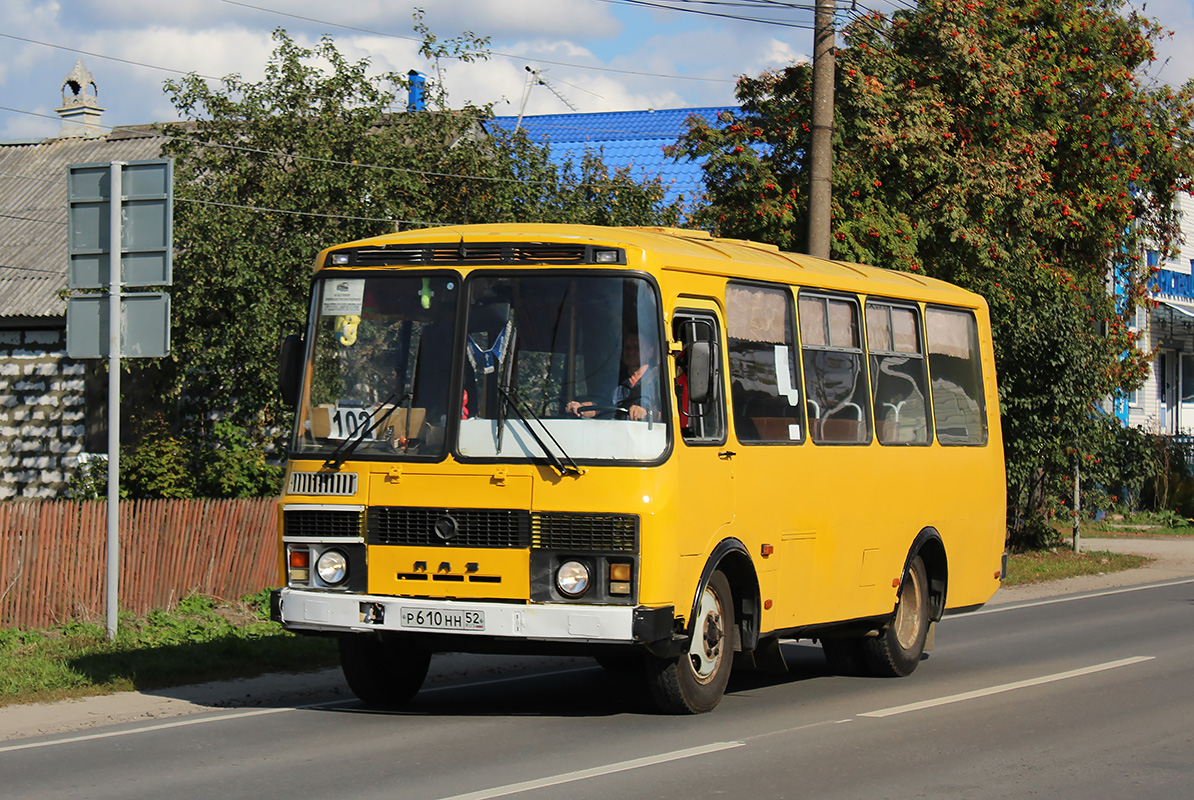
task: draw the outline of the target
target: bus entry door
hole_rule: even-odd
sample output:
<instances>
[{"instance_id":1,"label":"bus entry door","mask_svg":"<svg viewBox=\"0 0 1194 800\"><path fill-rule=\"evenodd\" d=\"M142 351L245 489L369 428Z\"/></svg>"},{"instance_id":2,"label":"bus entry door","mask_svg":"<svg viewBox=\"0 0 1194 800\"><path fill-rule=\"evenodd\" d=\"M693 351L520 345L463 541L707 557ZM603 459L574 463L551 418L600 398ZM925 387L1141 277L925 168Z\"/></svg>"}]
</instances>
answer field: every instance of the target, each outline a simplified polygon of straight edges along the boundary
<instances>
[{"instance_id":1,"label":"bus entry door","mask_svg":"<svg viewBox=\"0 0 1194 800\"><path fill-rule=\"evenodd\" d=\"M683 347L676 360L676 396L679 420L680 440L676 453L680 491L679 523L681 555L700 555L708 552L722 535L721 530L732 523L735 515L736 495L733 464L734 452L727 447L727 423L723 371L722 329L715 310L679 309L674 316L673 338Z\"/></svg>"}]
</instances>

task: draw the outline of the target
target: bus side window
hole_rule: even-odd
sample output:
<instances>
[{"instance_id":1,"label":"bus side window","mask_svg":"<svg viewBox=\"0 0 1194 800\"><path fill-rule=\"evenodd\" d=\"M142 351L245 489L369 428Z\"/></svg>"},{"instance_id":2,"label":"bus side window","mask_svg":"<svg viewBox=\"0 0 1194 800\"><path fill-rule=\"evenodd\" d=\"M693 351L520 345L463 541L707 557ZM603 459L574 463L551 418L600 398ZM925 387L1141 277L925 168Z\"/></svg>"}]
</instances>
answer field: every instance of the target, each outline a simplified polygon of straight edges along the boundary
<instances>
[{"instance_id":1,"label":"bus side window","mask_svg":"<svg viewBox=\"0 0 1194 800\"><path fill-rule=\"evenodd\" d=\"M927 374L918 311L914 306L880 301L868 301L865 308L877 440L882 444L928 444L930 440L927 413Z\"/></svg>"},{"instance_id":2,"label":"bus side window","mask_svg":"<svg viewBox=\"0 0 1194 800\"><path fill-rule=\"evenodd\" d=\"M978 341L977 324L973 313L967 310L930 307L926 309L926 326L935 428L938 440L942 445L986 445L988 433Z\"/></svg>"},{"instance_id":3,"label":"bus side window","mask_svg":"<svg viewBox=\"0 0 1194 800\"><path fill-rule=\"evenodd\" d=\"M738 441L748 444L796 442L803 440L802 409L804 404L800 400L799 364L796 352L791 296L786 288L730 283L726 291L726 326L731 388L730 403Z\"/></svg>"},{"instance_id":4,"label":"bus side window","mask_svg":"<svg viewBox=\"0 0 1194 800\"><path fill-rule=\"evenodd\" d=\"M723 444L726 439L726 423L724 399L722 389L720 336L716 318L709 314L694 312L677 312L673 329L673 337L683 345L683 351L677 356L675 389L682 436L686 442L696 444Z\"/></svg>"},{"instance_id":5,"label":"bus side window","mask_svg":"<svg viewBox=\"0 0 1194 800\"><path fill-rule=\"evenodd\" d=\"M847 297L812 295L801 292L798 302L802 343L803 366L810 434L814 442L840 444L866 444L871 440L870 421L871 417L866 368L859 326L859 313L857 300Z\"/></svg>"}]
</instances>

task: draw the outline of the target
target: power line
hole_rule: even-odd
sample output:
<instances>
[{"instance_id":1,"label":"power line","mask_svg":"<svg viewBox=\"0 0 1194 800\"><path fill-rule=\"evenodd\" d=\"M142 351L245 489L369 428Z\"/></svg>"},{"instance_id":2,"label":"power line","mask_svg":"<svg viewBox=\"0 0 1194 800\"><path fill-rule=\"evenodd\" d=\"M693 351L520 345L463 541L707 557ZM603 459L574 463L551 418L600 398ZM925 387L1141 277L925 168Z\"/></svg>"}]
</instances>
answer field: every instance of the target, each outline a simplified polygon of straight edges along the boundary
<instances>
[{"instance_id":1,"label":"power line","mask_svg":"<svg viewBox=\"0 0 1194 800\"><path fill-rule=\"evenodd\" d=\"M771 19L763 19L702 9L679 7L649 0L600 0L598 1L613 4L620 4L680 12L733 20L737 21L757 23L797 29L812 30L814 26L810 23L805 24Z\"/></svg>"},{"instance_id":2,"label":"power line","mask_svg":"<svg viewBox=\"0 0 1194 800\"><path fill-rule=\"evenodd\" d=\"M60 220L50 220L14 215L0 213L0 218L34 222L57 225L65 225L68 224Z\"/></svg>"},{"instance_id":3,"label":"power line","mask_svg":"<svg viewBox=\"0 0 1194 800\"><path fill-rule=\"evenodd\" d=\"M147 63L128 60L57 44L0 33L0 37L12 39L60 50L152 69L184 75L193 75L208 80L222 80L215 77L193 72L189 72ZM736 83L731 79L704 78L688 76L679 76L600 67L595 67L499 53L491 53L498 56L526 61L646 77L672 78L683 80L694 80L707 82ZM379 35L405 39L412 38L382 32L331 23L242 3L232 0L219 0L222 2L277 14ZM55 119L46 115L40 115L8 107L0 106L4 110ZM442 113L432 110L425 110L420 113ZM474 117L478 121L485 121L486 118ZM460 116L453 112L453 116Z\"/></svg>"},{"instance_id":4,"label":"power line","mask_svg":"<svg viewBox=\"0 0 1194 800\"><path fill-rule=\"evenodd\" d=\"M211 141L160 131L154 131L153 135L173 141L184 142L203 147L209 147L261 155L280 156L287 159L338 166L364 168L409 174L426 177L477 180L498 183L508 183L526 185L554 185L553 181L524 179L442 172L338 160L243 146ZM0 110L48 119L58 119L49 115L0 105ZM114 127L98 125L96 127L112 132ZM606 184L582 183L577 186L601 186ZM170 125L180 123L166 123Z\"/></svg>"},{"instance_id":5,"label":"power line","mask_svg":"<svg viewBox=\"0 0 1194 800\"><path fill-rule=\"evenodd\" d=\"M58 180L48 179L35 176L4 172L0 172L0 177L18 178L26 180L56 184L62 182Z\"/></svg>"},{"instance_id":6,"label":"power line","mask_svg":"<svg viewBox=\"0 0 1194 800\"><path fill-rule=\"evenodd\" d=\"M147 63L107 55L65 46L4 33L0 33L0 37L51 48L130 65L183 75L194 74L207 80L220 80L217 78L188 71L180 70Z\"/></svg>"},{"instance_id":7,"label":"power line","mask_svg":"<svg viewBox=\"0 0 1194 800\"><path fill-rule=\"evenodd\" d=\"M398 224L409 224L442 226L456 224L430 221L398 219L387 217L382 218L300 211L248 205L235 204L181 197L176 196L175 200L182 202L267 213L272 213L342 220L384 222Z\"/></svg>"},{"instance_id":8,"label":"power line","mask_svg":"<svg viewBox=\"0 0 1194 800\"><path fill-rule=\"evenodd\" d=\"M552 60L529 56L490 51L488 55L497 57L572 68L636 76L717 83L735 83L734 79L725 79L643 72L639 71L579 64ZM334 22L246 3L238 0L219 0L224 3L302 21L389 38L393 38L422 44L422 40L414 37Z\"/></svg>"},{"instance_id":9,"label":"power line","mask_svg":"<svg viewBox=\"0 0 1194 800\"><path fill-rule=\"evenodd\" d=\"M7 270L17 272L25 272L42 274L56 277L60 277L64 275L64 272L59 272L29 267L4 266L0 264L0 270Z\"/></svg>"}]
</instances>

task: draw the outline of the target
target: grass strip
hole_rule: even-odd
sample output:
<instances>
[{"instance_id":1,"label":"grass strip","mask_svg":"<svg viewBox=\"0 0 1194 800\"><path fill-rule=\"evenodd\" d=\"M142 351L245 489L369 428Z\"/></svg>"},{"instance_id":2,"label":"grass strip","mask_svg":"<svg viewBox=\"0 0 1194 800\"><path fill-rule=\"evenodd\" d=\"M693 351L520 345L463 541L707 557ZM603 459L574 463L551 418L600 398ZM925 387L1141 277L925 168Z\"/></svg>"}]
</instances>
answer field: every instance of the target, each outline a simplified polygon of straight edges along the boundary
<instances>
[{"instance_id":1,"label":"grass strip","mask_svg":"<svg viewBox=\"0 0 1194 800\"><path fill-rule=\"evenodd\" d=\"M77 621L46 630L0 629L0 705L43 702L132 690L146 690L218 680L250 677L273 672L306 672L338 664L334 641L325 638L294 636L268 620L268 596L266 592L229 603L202 596L187 597L172 612L155 611L143 616L120 615L116 641L108 641L105 626Z\"/></svg>"},{"instance_id":2,"label":"grass strip","mask_svg":"<svg viewBox=\"0 0 1194 800\"><path fill-rule=\"evenodd\" d=\"M1070 548L1058 548L1054 550L1046 550L1012 554L1009 558L1008 573L1003 582L1004 587L1045 582L1064 578L1111 573L1139 567L1151 560L1147 556L1100 551L1075 553Z\"/></svg>"}]
</instances>

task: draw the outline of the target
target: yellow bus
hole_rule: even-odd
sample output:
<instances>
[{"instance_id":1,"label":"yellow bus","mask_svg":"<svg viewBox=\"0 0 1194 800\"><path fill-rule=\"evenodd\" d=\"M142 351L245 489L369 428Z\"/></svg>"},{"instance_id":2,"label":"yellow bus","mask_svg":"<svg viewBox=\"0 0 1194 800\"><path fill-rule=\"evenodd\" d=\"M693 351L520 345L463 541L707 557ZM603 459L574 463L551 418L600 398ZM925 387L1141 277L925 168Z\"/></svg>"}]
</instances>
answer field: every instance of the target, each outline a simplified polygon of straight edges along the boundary
<instances>
[{"instance_id":1,"label":"yellow bus","mask_svg":"<svg viewBox=\"0 0 1194 800\"><path fill-rule=\"evenodd\" d=\"M723 696L732 665L770 669L782 663L781 638L818 640L836 671L907 676L931 647L933 623L947 613L979 607L998 589L1004 565L1004 468L988 311L980 296L920 275L823 260L691 230L494 224L402 232L331 247L318 254L306 334L283 342L279 381L284 398L297 409L279 521L281 588L273 594L273 615L289 630L336 636L347 684L366 705L400 705L418 693L434 652L587 653L606 665L640 669L658 709L672 713L709 712Z\"/></svg>"}]
</instances>

